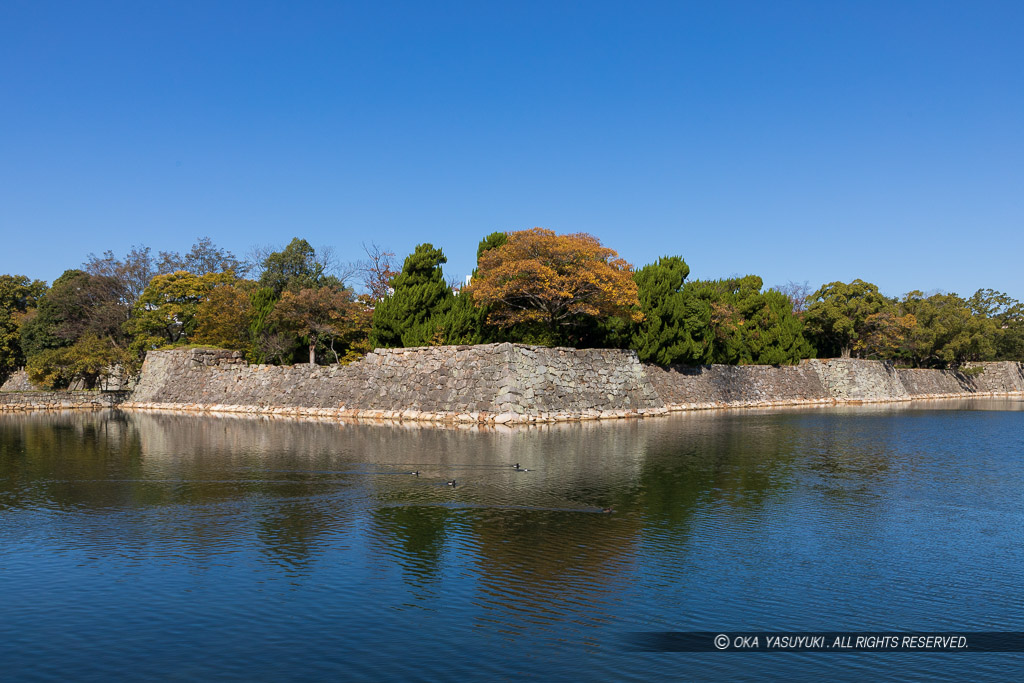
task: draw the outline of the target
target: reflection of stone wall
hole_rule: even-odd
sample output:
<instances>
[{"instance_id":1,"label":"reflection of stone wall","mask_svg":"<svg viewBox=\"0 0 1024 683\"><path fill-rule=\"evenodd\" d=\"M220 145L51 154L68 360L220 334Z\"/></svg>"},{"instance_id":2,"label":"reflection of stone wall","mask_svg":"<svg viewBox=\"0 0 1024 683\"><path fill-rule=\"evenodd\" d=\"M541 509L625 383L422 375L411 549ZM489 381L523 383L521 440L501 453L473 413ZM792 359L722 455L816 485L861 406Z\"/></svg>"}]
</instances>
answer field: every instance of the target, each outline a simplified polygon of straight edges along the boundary
<instances>
[{"instance_id":1,"label":"reflection of stone wall","mask_svg":"<svg viewBox=\"0 0 1024 683\"><path fill-rule=\"evenodd\" d=\"M137 408L171 404L250 412L285 412L377 418L503 422L613 417L664 411L664 407L633 351L545 348L506 343L488 345L381 349L348 366L248 366L233 353L204 350L155 351L149 354L132 400Z\"/></svg>"}]
</instances>

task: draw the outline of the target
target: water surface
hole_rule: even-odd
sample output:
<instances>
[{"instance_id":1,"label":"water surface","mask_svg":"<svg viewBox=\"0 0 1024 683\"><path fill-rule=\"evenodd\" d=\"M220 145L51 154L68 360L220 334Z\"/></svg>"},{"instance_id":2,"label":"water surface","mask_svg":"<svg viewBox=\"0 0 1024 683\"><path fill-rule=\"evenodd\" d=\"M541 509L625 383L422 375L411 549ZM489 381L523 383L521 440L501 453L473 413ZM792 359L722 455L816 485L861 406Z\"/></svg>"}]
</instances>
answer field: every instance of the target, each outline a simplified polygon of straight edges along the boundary
<instances>
[{"instance_id":1,"label":"water surface","mask_svg":"<svg viewBox=\"0 0 1024 683\"><path fill-rule=\"evenodd\" d=\"M1015 654L834 654L643 653L624 647L624 637L636 631L1024 630L1024 553L1021 549L1024 433L1024 401L975 400L858 407L680 414L660 419L480 430L110 412L0 415L0 670L15 680L198 679L290 680L320 677L354 680L618 680L755 678L836 679L937 677L1006 680L1019 677L1024 656Z\"/></svg>"}]
</instances>

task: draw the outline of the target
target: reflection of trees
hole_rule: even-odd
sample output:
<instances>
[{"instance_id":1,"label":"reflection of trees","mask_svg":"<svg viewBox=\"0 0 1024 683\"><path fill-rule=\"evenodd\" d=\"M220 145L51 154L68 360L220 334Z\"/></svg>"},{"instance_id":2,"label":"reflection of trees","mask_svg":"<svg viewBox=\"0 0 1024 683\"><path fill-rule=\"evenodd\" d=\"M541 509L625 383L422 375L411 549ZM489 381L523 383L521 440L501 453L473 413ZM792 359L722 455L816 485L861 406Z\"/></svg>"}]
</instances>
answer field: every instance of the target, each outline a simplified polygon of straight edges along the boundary
<instances>
[{"instance_id":1,"label":"reflection of trees","mask_svg":"<svg viewBox=\"0 0 1024 683\"><path fill-rule=\"evenodd\" d=\"M377 507L371 512L374 537L382 546L383 552L392 555L405 571L406 580L414 587L420 588L438 578L445 543L449 536L448 528L454 521L453 513L446 508L409 505L400 505L391 507Z\"/></svg>"},{"instance_id":2,"label":"reflection of trees","mask_svg":"<svg viewBox=\"0 0 1024 683\"><path fill-rule=\"evenodd\" d=\"M914 422L892 419L896 414L905 412L906 407L872 406L842 409L826 414L807 414L794 416L791 422L794 443L791 449L801 454L803 482L806 487L826 497L829 507L845 505L854 501L868 491L884 484L891 474L893 447L904 439ZM843 413L855 414L858 419L845 419Z\"/></svg>"},{"instance_id":3,"label":"reflection of trees","mask_svg":"<svg viewBox=\"0 0 1024 683\"><path fill-rule=\"evenodd\" d=\"M252 543L253 534L272 563L305 572L313 560L337 546L337 538L368 522L370 553L395 560L415 587L444 579L444 553L454 547L473 556L483 581L483 600L518 625L541 609L576 614L573 604L611 599L641 546L679 554L693 535L694 519L758 529L771 527L771 514L807 508L824 512L845 505L893 476L889 450L908 424L885 419L896 407L866 411L868 419L848 420L834 410L708 412L653 420L566 424L514 429L444 429L414 425L356 425L325 421L108 412L0 416L0 508L37 509L92 513L91 522L74 527L84 540L163 552L182 551L204 558ZM518 474L508 465L520 462L532 472ZM460 480L457 490L443 485L450 477ZM610 516L597 513L606 506L616 509Z\"/></svg>"},{"instance_id":4,"label":"reflection of trees","mask_svg":"<svg viewBox=\"0 0 1024 683\"><path fill-rule=\"evenodd\" d=\"M514 511L495 511L477 518L473 530L479 545L477 565L481 590L478 599L488 609L479 620L498 623L501 630L512 635L533 630L540 624L560 623L581 626L596 626L614 614L628 583L636 549L639 522L635 517L583 512L571 513L541 510L518 510Z\"/></svg>"},{"instance_id":5,"label":"reflection of trees","mask_svg":"<svg viewBox=\"0 0 1024 683\"><path fill-rule=\"evenodd\" d=\"M665 526L675 526L687 523L695 509L703 505L723 503L736 510L756 510L786 485L786 471L792 462L792 435L771 416L732 413L727 415L682 416L676 420L663 422L655 427L636 488L622 493L623 505L634 505L643 510L651 522Z\"/></svg>"},{"instance_id":6,"label":"reflection of trees","mask_svg":"<svg viewBox=\"0 0 1024 683\"><path fill-rule=\"evenodd\" d=\"M322 550L325 543L325 537L331 527L331 516L325 513L317 504L303 501L282 503L271 506L260 514L257 523L257 536L263 543L263 550L274 560L293 570L306 568L314 554Z\"/></svg>"},{"instance_id":7,"label":"reflection of trees","mask_svg":"<svg viewBox=\"0 0 1024 683\"><path fill-rule=\"evenodd\" d=\"M59 413L35 413L24 415L0 415L0 485L5 494L0 500L0 509L6 506L17 507L39 505L61 509L73 509L80 506L115 507L129 504L143 493L140 487L112 487L103 485L113 471L122 472L126 478L139 475L141 463L141 451L138 433L133 424L120 413L105 411L99 413L70 411Z\"/></svg>"},{"instance_id":8,"label":"reflection of trees","mask_svg":"<svg viewBox=\"0 0 1024 683\"><path fill-rule=\"evenodd\" d=\"M321 437L310 461L312 472L266 474L268 466L293 466L295 454L286 447L291 442L301 447L306 440L289 433L267 444L265 425L221 422L178 416L155 416L108 411L0 415L0 507L49 509L91 513L88 523L76 526L74 544L160 553L181 549L206 558L242 544L253 526L274 559L292 566L304 564L321 544L320 536L339 528L338 518L344 518L344 495L337 502L323 496L345 484L333 473L316 473L317 461L323 468L327 441Z\"/></svg>"}]
</instances>

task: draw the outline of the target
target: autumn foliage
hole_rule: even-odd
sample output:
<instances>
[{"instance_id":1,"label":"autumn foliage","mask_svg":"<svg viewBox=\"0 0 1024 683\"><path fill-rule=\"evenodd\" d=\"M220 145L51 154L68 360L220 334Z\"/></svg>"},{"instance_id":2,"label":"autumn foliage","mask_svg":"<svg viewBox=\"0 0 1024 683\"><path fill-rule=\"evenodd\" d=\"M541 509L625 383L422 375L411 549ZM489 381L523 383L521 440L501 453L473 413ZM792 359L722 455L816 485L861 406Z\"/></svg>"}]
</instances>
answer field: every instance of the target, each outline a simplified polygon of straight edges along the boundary
<instances>
[{"instance_id":1,"label":"autumn foliage","mask_svg":"<svg viewBox=\"0 0 1024 683\"><path fill-rule=\"evenodd\" d=\"M136 373L147 351L170 346L207 345L241 351L251 363L350 363L377 347L513 343L633 349L641 361L664 365L737 364L793 364L810 357L852 356L888 360L912 367L961 368L972 361L1024 359L1024 304L1003 293L985 288L966 299L954 294L911 292L899 299L883 295L874 284L859 280L829 283L812 293L807 283L766 290L756 274L719 280L688 280L690 268L681 256L668 256L637 270L589 233L562 235L536 228L517 232L491 232L480 241L471 284L458 290L442 271L444 251L428 243L419 244L397 272L394 253L376 245L364 248L367 260L342 265L298 237L280 251L257 248L247 262L201 237L186 255L162 251L156 260L148 247L134 247L122 260L109 251L62 275L50 287L21 275L0 275L0 381L20 367L42 388L97 387L106 376ZM355 277L364 290L358 296L345 282Z\"/></svg>"},{"instance_id":2,"label":"autumn foliage","mask_svg":"<svg viewBox=\"0 0 1024 683\"><path fill-rule=\"evenodd\" d=\"M502 246L482 252L478 264L478 270L470 288L477 305L492 307L487 322L508 327L519 323L541 323L554 330L579 324L581 319L617 316L634 321L642 320L637 290L630 265L613 250L602 246L598 239L588 234L557 235L551 230L535 229L508 233L508 239Z\"/></svg>"}]
</instances>

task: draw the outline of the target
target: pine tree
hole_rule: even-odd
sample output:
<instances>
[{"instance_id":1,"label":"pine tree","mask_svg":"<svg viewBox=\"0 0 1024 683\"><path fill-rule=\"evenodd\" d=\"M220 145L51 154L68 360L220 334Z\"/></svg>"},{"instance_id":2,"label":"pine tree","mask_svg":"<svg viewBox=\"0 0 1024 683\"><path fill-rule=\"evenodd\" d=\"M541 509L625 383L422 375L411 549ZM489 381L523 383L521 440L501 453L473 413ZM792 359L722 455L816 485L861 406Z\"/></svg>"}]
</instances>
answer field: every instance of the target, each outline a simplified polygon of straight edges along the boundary
<instances>
[{"instance_id":1,"label":"pine tree","mask_svg":"<svg viewBox=\"0 0 1024 683\"><path fill-rule=\"evenodd\" d=\"M414 252L406 258L401 273L394 279L394 293L376 304L373 317L373 327L370 338L370 347L404 347L428 345L438 341L439 335L443 341L444 318L452 307L454 296L444 280L441 265L447 261L441 249L434 248L431 244L425 243L417 246Z\"/></svg>"},{"instance_id":2,"label":"pine tree","mask_svg":"<svg viewBox=\"0 0 1024 683\"><path fill-rule=\"evenodd\" d=\"M630 343L642 361L666 365L677 363L694 364L710 362L711 345L705 334L710 320L710 307L697 297L685 295L683 286L690 269L681 256L662 257L657 263L641 268L634 276L638 286L638 293L644 320L635 326Z\"/></svg>"}]
</instances>

